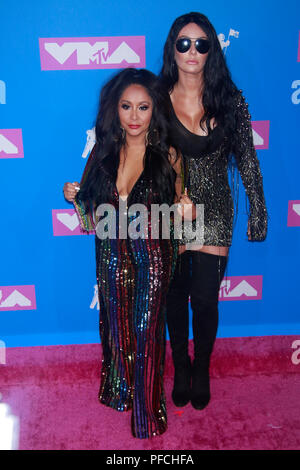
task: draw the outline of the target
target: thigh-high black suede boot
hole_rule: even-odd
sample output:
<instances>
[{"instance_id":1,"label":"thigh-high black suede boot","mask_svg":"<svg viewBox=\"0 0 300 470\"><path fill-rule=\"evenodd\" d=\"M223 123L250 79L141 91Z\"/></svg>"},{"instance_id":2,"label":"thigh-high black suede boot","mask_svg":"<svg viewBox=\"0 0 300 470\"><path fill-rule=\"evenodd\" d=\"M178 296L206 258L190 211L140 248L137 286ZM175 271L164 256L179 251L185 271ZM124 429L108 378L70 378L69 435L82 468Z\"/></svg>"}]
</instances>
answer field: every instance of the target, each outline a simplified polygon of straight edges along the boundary
<instances>
[{"instance_id":1,"label":"thigh-high black suede boot","mask_svg":"<svg viewBox=\"0 0 300 470\"><path fill-rule=\"evenodd\" d=\"M176 270L167 297L167 321L175 373L174 378L174 385L172 393L172 400L177 407L183 407L190 401L191 383L191 361L188 352L189 328L189 300L191 277L191 261L190 252L184 252L178 259Z\"/></svg>"},{"instance_id":2,"label":"thigh-high black suede boot","mask_svg":"<svg viewBox=\"0 0 300 470\"><path fill-rule=\"evenodd\" d=\"M194 408L200 410L206 407L210 400L210 386L209 373L210 359L216 337L218 325L218 301L220 284L223 278L227 262L227 257L196 251L192 253L192 271L191 304L193 315L194 358L192 370L192 379L191 402Z\"/></svg>"}]
</instances>

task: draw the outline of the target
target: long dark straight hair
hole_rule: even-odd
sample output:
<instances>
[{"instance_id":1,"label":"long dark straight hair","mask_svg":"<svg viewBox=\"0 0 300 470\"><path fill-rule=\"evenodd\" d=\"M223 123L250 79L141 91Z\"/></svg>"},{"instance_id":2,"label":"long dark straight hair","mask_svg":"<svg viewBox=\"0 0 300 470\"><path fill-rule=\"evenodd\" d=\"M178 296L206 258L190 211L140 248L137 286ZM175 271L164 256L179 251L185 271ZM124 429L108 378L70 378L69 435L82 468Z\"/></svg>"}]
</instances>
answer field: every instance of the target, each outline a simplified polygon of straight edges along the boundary
<instances>
[{"instance_id":1,"label":"long dark straight hair","mask_svg":"<svg viewBox=\"0 0 300 470\"><path fill-rule=\"evenodd\" d=\"M163 66L159 76L170 94L178 80L178 69L174 58L175 54L174 48L177 37L182 28L188 24L193 23L197 24L207 35L210 46L203 72L204 89L203 90L202 102L204 109L204 114L201 119L200 124L202 128L206 125L209 135L211 131L210 121L213 117L219 125L230 135L234 132L235 124L233 109L234 98L238 92L236 85L232 81L231 76L215 30L213 26L205 15L197 12L192 12L183 15L177 18L172 25L165 43L163 58Z\"/></svg>"},{"instance_id":2,"label":"long dark straight hair","mask_svg":"<svg viewBox=\"0 0 300 470\"><path fill-rule=\"evenodd\" d=\"M151 98L153 111L149 128L144 159L144 176L151 179L155 190L162 202L172 203L175 192L175 173L169 159L169 151L170 147L167 114L167 110L169 98L167 93L153 73L144 69L127 68L120 72L109 81L101 90L98 114L96 120L96 145L94 149L92 158L85 171L78 197L81 201L90 203L92 201L93 205L97 205L111 197L112 186L101 184L101 171L106 168L116 181L120 158L120 152L125 143L124 136L120 124L118 109L120 99L126 88L133 84L142 85Z\"/></svg>"}]
</instances>

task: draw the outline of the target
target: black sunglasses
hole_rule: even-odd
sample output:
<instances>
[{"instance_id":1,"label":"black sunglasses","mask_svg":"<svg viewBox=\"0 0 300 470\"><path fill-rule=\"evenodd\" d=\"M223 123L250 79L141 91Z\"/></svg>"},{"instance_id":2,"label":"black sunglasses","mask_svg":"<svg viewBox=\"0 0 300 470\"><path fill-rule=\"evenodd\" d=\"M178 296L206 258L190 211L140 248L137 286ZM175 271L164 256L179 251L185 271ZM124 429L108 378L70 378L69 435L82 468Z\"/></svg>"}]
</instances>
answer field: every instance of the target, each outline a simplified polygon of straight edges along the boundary
<instances>
[{"instance_id":1,"label":"black sunglasses","mask_svg":"<svg viewBox=\"0 0 300 470\"><path fill-rule=\"evenodd\" d=\"M195 42L195 47L197 51L201 54L203 54L207 53L210 47L210 42L206 39L200 38L196 39L186 38L178 38L175 44L178 52L183 53L187 52L190 49L192 42Z\"/></svg>"}]
</instances>

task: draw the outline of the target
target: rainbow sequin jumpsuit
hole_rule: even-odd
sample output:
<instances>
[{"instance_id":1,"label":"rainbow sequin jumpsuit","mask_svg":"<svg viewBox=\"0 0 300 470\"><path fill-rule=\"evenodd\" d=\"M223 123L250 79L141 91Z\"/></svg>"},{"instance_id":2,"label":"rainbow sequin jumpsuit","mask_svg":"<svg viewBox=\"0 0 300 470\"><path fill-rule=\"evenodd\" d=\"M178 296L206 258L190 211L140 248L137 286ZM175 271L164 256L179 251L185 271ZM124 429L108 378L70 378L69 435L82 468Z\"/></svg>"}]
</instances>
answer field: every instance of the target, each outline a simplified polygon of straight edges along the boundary
<instances>
[{"instance_id":1,"label":"rainbow sequin jumpsuit","mask_svg":"<svg viewBox=\"0 0 300 470\"><path fill-rule=\"evenodd\" d=\"M160 203L152 190L151 182L142 173L127 199L127 206L138 203L144 205L149 211L146 225L148 229L148 238L120 239L118 231L115 239L107 238L101 241L96 235L96 261L100 311L100 333L103 355L99 399L101 403L120 411L132 410L131 424L133 436L139 438L147 438L164 433L167 427L167 416L163 381L165 346L165 300L176 262L178 247L172 236L172 225L170 239L151 239L151 222L150 209L152 203ZM77 198L75 205L83 228L88 231L93 228L90 217L85 215L83 206ZM118 221L119 197L114 181L109 179L102 182L111 185L111 200L107 201L115 207ZM128 217L128 224L134 222L135 214Z\"/></svg>"}]
</instances>

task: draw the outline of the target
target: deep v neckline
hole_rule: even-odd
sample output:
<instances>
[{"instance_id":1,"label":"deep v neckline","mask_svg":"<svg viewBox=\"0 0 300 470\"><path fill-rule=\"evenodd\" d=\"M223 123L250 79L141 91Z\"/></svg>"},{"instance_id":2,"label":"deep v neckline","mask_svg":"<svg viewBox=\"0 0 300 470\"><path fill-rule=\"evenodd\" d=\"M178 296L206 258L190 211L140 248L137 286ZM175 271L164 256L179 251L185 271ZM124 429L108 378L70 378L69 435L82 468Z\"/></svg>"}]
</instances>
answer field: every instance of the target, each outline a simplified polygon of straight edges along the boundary
<instances>
[{"instance_id":1,"label":"deep v neckline","mask_svg":"<svg viewBox=\"0 0 300 470\"><path fill-rule=\"evenodd\" d=\"M137 184L141 178L144 172L144 167L143 169L139 176L136 180L132 187L127 196L121 196L118 189L116 181L115 182L115 186L118 197L119 198L127 197L126 198L128 202L128 200L129 198Z\"/></svg>"},{"instance_id":2,"label":"deep v neckline","mask_svg":"<svg viewBox=\"0 0 300 470\"><path fill-rule=\"evenodd\" d=\"M171 109L172 113L177 123L185 133L197 139L198 138L202 139L208 137L208 134L201 135L197 134L196 134L188 129L180 120L177 116L174 108L172 102L170 103L172 104ZM216 125L212 130L213 133L217 128L218 126Z\"/></svg>"}]
</instances>

